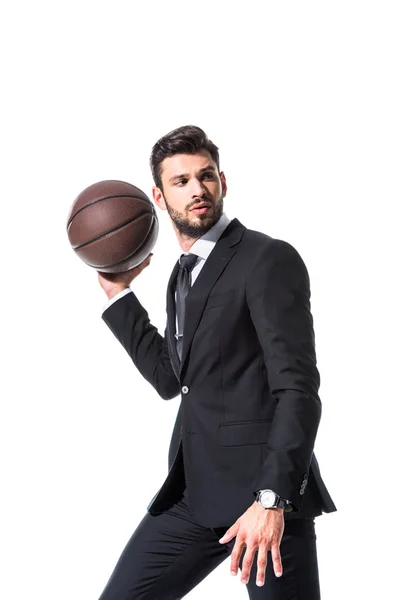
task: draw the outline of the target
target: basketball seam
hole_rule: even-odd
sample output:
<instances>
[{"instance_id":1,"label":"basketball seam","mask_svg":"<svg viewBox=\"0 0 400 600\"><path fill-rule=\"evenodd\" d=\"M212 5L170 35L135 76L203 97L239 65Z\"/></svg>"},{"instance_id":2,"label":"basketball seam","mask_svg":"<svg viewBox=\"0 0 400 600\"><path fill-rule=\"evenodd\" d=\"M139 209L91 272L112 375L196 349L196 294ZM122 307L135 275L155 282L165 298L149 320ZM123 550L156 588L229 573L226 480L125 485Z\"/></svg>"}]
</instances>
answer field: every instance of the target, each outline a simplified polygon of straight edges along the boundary
<instances>
[{"instance_id":1,"label":"basketball seam","mask_svg":"<svg viewBox=\"0 0 400 600\"><path fill-rule=\"evenodd\" d=\"M138 197L126 194L114 195L116 194L96 199L86 204L82 207L78 209L76 213L72 216L70 220L67 224L67 230L71 227L72 222L79 213L84 210L88 207L96 203L113 198L130 198L144 202L146 206L150 207L154 215L154 209L151 203L143 199Z\"/></svg>"},{"instance_id":2,"label":"basketball seam","mask_svg":"<svg viewBox=\"0 0 400 600\"><path fill-rule=\"evenodd\" d=\"M156 219L155 214L152 218L152 223L148 233L145 239L141 245L127 256L121 260L115 263L110 263L105 265L97 266L89 263L85 263L89 266L94 268L98 270L103 268L107 268L111 266L113 267L126 261L141 250L146 243L153 230L154 224Z\"/></svg>"},{"instance_id":3,"label":"basketball seam","mask_svg":"<svg viewBox=\"0 0 400 600\"><path fill-rule=\"evenodd\" d=\"M144 216L148 215L147 211L135 216L131 218L120 224L113 229L109 230L106 232L92 239L77 246L72 246L74 250L77 250L83 248L88 245L93 243L117 231L122 228L126 225ZM154 216L150 215L152 217Z\"/></svg>"}]
</instances>

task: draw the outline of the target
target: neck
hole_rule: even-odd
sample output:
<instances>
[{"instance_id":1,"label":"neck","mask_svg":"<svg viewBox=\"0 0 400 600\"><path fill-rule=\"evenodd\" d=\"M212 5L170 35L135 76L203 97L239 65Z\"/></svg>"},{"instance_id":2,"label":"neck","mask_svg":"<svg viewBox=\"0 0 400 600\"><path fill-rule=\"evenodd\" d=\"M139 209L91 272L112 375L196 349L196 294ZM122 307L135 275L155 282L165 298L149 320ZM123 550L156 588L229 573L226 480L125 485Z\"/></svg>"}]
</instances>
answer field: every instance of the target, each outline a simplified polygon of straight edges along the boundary
<instances>
[{"instance_id":1,"label":"neck","mask_svg":"<svg viewBox=\"0 0 400 600\"><path fill-rule=\"evenodd\" d=\"M201 236L200 236L196 238L191 238L187 236L183 235L178 232L176 232L179 244L183 252L189 252L190 250L193 245Z\"/></svg>"},{"instance_id":2,"label":"neck","mask_svg":"<svg viewBox=\"0 0 400 600\"><path fill-rule=\"evenodd\" d=\"M174 223L172 223L173 227L174 230L178 240L178 242L183 252L189 252L194 243L202 236L200 235L196 237L190 237L179 232Z\"/></svg>"}]
</instances>

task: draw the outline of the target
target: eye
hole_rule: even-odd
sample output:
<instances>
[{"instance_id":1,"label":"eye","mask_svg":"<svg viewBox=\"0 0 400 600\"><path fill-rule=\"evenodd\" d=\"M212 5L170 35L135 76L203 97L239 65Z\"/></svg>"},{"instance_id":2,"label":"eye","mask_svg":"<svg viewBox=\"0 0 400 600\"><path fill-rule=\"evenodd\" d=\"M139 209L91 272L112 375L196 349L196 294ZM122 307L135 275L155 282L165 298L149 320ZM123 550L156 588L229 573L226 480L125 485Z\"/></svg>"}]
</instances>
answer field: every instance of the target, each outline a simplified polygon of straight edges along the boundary
<instances>
[{"instance_id":1,"label":"eye","mask_svg":"<svg viewBox=\"0 0 400 600\"><path fill-rule=\"evenodd\" d=\"M214 178L214 174L212 172L208 172L203 174L203 178L213 179Z\"/></svg>"},{"instance_id":2,"label":"eye","mask_svg":"<svg viewBox=\"0 0 400 600\"><path fill-rule=\"evenodd\" d=\"M188 182L187 181L186 179L180 179L182 180L178 180L175 184L177 186L181 187L181 184L184 185Z\"/></svg>"}]
</instances>

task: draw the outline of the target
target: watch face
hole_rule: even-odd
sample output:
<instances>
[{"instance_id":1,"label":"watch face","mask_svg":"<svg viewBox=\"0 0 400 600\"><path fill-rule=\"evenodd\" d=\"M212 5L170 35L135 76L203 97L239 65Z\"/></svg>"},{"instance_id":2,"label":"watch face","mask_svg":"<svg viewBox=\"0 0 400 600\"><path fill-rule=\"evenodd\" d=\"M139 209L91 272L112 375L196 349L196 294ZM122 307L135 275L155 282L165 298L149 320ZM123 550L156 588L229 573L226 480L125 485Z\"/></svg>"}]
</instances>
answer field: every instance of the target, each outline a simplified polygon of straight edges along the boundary
<instances>
[{"instance_id":1,"label":"watch face","mask_svg":"<svg viewBox=\"0 0 400 600\"><path fill-rule=\"evenodd\" d=\"M275 500L275 493L271 491L267 490L267 491L262 492L260 496L260 501L263 507L265 508L269 508L273 506L274 506Z\"/></svg>"}]
</instances>

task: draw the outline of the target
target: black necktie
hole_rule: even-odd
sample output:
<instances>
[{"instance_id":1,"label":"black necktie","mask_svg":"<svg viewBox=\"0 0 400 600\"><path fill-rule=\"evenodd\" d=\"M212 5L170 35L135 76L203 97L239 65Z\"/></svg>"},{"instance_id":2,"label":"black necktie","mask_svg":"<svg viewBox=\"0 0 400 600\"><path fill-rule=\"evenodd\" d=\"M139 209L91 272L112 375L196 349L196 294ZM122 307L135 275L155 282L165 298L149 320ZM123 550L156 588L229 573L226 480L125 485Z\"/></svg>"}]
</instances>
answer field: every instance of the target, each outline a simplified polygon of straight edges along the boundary
<instances>
[{"instance_id":1,"label":"black necktie","mask_svg":"<svg viewBox=\"0 0 400 600\"><path fill-rule=\"evenodd\" d=\"M180 360L182 356L182 342L184 325L185 311L185 301L191 285L191 272L197 260L198 256L194 254L188 254L186 255L182 254L180 258L180 266L177 277L176 290L176 298L177 330L176 336L177 342L177 349Z\"/></svg>"}]
</instances>

